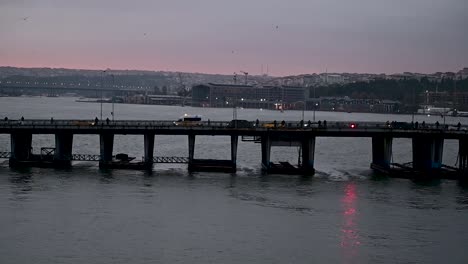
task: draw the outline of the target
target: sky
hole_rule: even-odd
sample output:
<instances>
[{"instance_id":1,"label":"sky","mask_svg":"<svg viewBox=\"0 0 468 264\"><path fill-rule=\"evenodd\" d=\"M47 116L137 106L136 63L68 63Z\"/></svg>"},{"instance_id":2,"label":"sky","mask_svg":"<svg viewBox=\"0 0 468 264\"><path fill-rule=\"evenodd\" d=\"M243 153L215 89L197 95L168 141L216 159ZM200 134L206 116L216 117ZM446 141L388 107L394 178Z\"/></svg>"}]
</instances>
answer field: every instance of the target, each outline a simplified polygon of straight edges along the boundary
<instances>
[{"instance_id":1,"label":"sky","mask_svg":"<svg viewBox=\"0 0 468 264\"><path fill-rule=\"evenodd\" d=\"M231 74L242 71L252 74L266 73L277 76L324 72L397 73L408 71L412 72L431 73L439 71L456 71L468 66L468 0L242 0L132 0L0 0L0 66L96 69L133 69Z\"/></svg>"}]
</instances>

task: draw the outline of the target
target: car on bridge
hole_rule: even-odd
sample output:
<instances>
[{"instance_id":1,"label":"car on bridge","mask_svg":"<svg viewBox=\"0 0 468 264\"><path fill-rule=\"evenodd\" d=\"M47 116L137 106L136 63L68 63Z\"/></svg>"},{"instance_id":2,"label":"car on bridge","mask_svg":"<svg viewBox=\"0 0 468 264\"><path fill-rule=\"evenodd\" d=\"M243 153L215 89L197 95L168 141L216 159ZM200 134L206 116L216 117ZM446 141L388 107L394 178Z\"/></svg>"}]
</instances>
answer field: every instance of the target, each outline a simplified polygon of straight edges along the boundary
<instances>
[{"instance_id":1,"label":"car on bridge","mask_svg":"<svg viewBox=\"0 0 468 264\"><path fill-rule=\"evenodd\" d=\"M251 128L253 127L253 123L249 121L245 120L239 120L235 119L235 120L230 121L227 127L230 128Z\"/></svg>"},{"instance_id":2,"label":"car on bridge","mask_svg":"<svg viewBox=\"0 0 468 264\"><path fill-rule=\"evenodd\" d=\"M175 126L198 126L202 125L202 117L199 115L191 115L185 114L184 116L180 117L177 121L173 122Z\"/></svg>"}]
</instances>

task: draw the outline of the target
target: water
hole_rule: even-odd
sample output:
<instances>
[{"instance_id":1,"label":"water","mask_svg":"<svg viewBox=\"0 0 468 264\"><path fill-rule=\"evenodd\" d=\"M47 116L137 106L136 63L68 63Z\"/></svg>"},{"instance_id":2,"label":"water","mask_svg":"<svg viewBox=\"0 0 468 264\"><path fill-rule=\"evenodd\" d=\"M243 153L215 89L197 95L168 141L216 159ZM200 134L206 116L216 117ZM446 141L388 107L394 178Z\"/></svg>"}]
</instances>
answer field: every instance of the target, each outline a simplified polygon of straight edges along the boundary
<instances>
[{"instance_id":1,"label":"water","mask_svg":"<svg viewBox=\"0 0 468 264\"><path fill-rule=\"evenodd\" d=\"M445 180L425 182L378 177L368 169L371 155L370 138L318 138L316 146L316 176L310 178L280 175L260 175L260 145L248 142L240 142L238 162L239 171L235 174L209 173L188 174L185 165L156 165L152 173L126 170L99 171L95 163L79 162L72 169L64 170L34 168L17 170L11 169L3 162L0 169L0 263L370 263L467 263L465 248L468 243L468 229L464 226L468 219L468 188L454 181ZM99 104L73 102L75 98L0 98L0 112L12 118L93 118L99 115ZM134 105L116 105L116 119L156 119L173 120L185 113L200 114L211 121L232 119L232 109L219 109ZM229 158L229 138L205 136L197 138L195 157ZM412 116L316 112L317 120L409 121ZM187 156L187 138L180 136L156 136L155 155ZM299 120L301 111L276 112L264 110L238 109L238 118L252 120ZM143 136L116 136L116 152L124 152L138 157L142 156ZM74 138L74 153L99 153L97 136L80 135ZM395 139L393 160L404 162L411 160L411 145L408 139ZM273 147L273 160L297 161L297 149ZM456 161L457 141L445 141L444 162L452 166ZM33 136L34 149L53 145L53 137L49 135ZM9 135L0 135L0 151L9 151ZM416 121L441 122L442 118L417 116ZM110 116L111 106L104 104L104 118ZM466 123L465 119L446 118L452 122ZM306 112L306 119L312 119L313 112Z\"/></svg>"}]
</instances>

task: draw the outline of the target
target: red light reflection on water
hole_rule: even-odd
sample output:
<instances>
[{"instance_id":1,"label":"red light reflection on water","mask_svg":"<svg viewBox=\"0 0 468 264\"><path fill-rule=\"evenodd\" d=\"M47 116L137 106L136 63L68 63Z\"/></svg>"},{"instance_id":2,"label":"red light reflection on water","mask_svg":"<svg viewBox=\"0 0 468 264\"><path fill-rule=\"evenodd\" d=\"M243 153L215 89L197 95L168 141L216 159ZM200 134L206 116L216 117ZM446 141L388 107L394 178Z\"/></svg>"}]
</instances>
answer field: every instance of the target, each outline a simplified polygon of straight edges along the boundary
<instances>
[{"instance_id":1,"label":"red light reflection on water","mask_svg":"<svg viewBox=\"0 0 468 264\"><path fill-rule=\"evenodd\" d=\"M348 183L344 191L345 191L344 196L342 200L343 216L343 223L341 227L341 233L342 233L340 246L341 246L343 253L346 262L350 262L357 257L359 247L361 243L359 240L359 236L357 228L357 217L356 202L357 198L356 191L356 187L354 183Z\"/></svg>"}]
</instances>

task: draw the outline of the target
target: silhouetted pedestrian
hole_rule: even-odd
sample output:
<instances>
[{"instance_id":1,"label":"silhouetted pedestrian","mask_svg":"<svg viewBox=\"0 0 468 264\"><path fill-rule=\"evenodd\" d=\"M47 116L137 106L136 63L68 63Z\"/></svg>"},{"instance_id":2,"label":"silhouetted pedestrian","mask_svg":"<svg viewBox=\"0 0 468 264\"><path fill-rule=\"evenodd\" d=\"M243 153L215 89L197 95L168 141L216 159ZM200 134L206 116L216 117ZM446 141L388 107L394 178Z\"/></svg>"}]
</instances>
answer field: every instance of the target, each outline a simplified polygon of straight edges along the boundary
<instances>
[{"instance_id":1,"label":"silhouetted pedestrian","mask_svg":"<svg viewBox=\"0 0 468 264\"><path fill-rule=\"evenodd\" d=\"M326 128L327 126L327 121L325 119L323 122L324 127Z\"/></svg>"},{"instance_id":2,"label":"silhouetted pedestrian","mask_svg":"<svg viewBox=\"0 0 468 264\"><path fill-rule=\"evenodd\" d=\"M21 121L24 121L25 120L23 116L21 117Z\"/></svg>"},{"instance_id":3,"label":"silhouetted pedestrian","mask_svg":"<svg viewBox=\"0 0 468 264\"><path fill-rule=\"evenodd\" d=\"M106 118L106 124L108 125L110 121L109 118Z\"/></svg>"}]
</instances>

